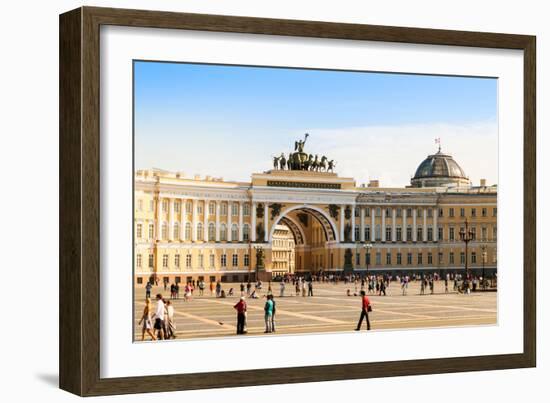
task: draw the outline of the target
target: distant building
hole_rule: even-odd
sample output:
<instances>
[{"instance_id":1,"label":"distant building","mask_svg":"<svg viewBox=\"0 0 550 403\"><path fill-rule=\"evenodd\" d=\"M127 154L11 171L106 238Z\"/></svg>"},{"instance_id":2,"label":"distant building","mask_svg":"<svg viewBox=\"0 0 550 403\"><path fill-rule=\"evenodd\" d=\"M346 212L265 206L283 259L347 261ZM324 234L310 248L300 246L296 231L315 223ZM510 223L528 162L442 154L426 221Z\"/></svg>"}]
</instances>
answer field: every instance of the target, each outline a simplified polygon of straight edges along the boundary
<instances>
[{"instance_id":1,"label":"distant building","mask_svg":"<svg viewBox=\"0 0 550 403\"><path fill-rule=\"evenodd\" d=\"M472 186L464 172L451 156L439 151L422 162L411 181L411 186L403 188L386 188L376 180L370 181L369 186L357 186L353 178L344 178L326 170L330 166L325 158L325 167L312 170L314 157L303 152L305 142L297 143L288 163L274 162L275 169L261 173L252 173L250 182L234 182L212 177L186 177L182 174L153 169L137 171L135 175L135 282L140 285L155 277L158 281L181 282L196 279L231 281L246 281L255 277L268 278L275 274L296 273L342 272L345 267L364 274L368 260L369 270L383 272L412 272L430 271L463 273L466 260L470 269L480 272L484 261L487 272L495 272L497 265L497 186ZM459 235L467 219L475 238L469 245L467 257ZM264 268L257 270L257 247L264 250Z\"/></svg>"}]
</instances>

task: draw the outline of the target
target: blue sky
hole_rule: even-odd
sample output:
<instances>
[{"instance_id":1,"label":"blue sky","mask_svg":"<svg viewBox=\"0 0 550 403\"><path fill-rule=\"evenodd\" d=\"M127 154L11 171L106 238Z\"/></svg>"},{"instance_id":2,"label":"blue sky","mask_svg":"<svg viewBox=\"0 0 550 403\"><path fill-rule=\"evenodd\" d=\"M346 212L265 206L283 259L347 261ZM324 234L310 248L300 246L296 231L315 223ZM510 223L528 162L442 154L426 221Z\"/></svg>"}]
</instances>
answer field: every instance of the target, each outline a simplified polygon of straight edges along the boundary
<instances>
[{"instance_id":1,"label":"blue sky","mask_svg":"<svg viewBox=\"0 0 550 403\"><path fill-rule=\"evenodd\" d=\"M249 180L250 173L270 169L272 155L290 151L295 139L309 132L307 152L322 153L337 158L339 170L361 182L376 178L393 186L406 185L417 166L426 155L435 151L434 138L441 137L444 150L454 155L471 179L487 178L491 184L497 182L497 79L353 72L148 62L134 62L136 169L154 167L182 171L191 176L198 173L224 177L229 180ZM397 165L390 169L387 165L388 152L383 159L378 156L388 147ZM480 165L471 149L480 147L486 149L478 155L484 162ZM460 159L462 153L469 166ZM233 166L233 160L244 162Z\"/></svg>"}]
</instances>

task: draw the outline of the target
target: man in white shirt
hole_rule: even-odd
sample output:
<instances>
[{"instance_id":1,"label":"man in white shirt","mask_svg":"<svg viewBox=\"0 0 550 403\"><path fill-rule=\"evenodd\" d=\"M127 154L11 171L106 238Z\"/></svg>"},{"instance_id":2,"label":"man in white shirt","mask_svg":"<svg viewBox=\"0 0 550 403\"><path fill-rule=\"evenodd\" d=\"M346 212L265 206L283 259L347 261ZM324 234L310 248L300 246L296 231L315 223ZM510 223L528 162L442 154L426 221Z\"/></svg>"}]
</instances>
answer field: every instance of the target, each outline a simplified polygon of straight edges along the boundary
<instances>
[{"instance_id":1,"label":"man in white shirt","mask_svg":"<svg viewBox=\"0 0 550 403\"><path fill-rule=\"evenodd\" d=\"M161 294L157 294L156 297L157 304L155 312L153 319L155 320L154 325L154 329L158 331L158 339L162 340L165 339L164 330L164 318L165 308L162 296Z\"/></svg>"}]
</instances>

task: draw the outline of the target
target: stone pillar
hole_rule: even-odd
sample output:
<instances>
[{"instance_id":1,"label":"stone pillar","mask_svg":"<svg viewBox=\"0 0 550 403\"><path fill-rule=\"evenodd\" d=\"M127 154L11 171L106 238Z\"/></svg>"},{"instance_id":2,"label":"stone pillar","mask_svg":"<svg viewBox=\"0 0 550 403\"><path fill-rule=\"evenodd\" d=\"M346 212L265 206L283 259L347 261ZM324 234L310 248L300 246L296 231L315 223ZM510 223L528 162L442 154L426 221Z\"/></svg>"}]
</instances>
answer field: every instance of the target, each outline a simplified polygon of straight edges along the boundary
<instances>
[{"instance_id":1,"label":"stone pillar","mask_svg":"<svg viewBox=\"0 0 550 403\"><path fill-rule=\"evenodd\" d=\"M229 242L233 241L232 236L232 202L227 202L227 241Z\"/></svg>"},{"instance_id":2,"label":"stone pillar","mask_svg":"<svg viewBox=\"0 0 550 403\"><path fill-rule=\"evenodd\" d=\"M392 242L396 242L396 209L394 206L392 209Z\"/></svg>"},{"instance_id":3,"label":"stone pillar","mask_svg":"<svg viewBox=\"0 0 550 403\"><path fill-rule=\"evenodd\" d=\"M216 242L220 242L220 215L221 203L218 199L216 202L216 214L215 218L216 220L215 227L216 225L215 234L215 238Z\"/></svg>"},{"instance_id":4,"label":"stone pillar","mask_svg":"<svg viewBox=\"0 0 550 403\"><path fill-rule=\"evenodd\" d=\"M156 240L159 241L161 240L162 232L162 199L159 194L157 201L157 210L156 231Z\"/></svg>"},{"instance_id":5,"label":"stone pillar","mask_svg":"<svg viewBox=\"0 0 550 403\"><path fill-rule=\"evenodd\" d=\"M361 242L365 242L365 209L366 208L362 207L360 209L360 240Z\"/></svg>"},{"instance_id":6,"label":"stone pillar","mask_svg":"<svg viewBox=\"0 0 550 403\"><path fill-rule=\"evenodd\" d=\"M413 214L413 221L412 234L412 238L413 242L417 242L417 208L415 207L412 212Z\"/></svg>"},{"instance_id":7,"label":"stone pillar","mask_svg":"<svg viewBox=\"0 0 550 403\"><path fill-rule=\"evenodd\" d=\"M370 229L371 242L375 242L375 215L376 209L371 207L371 231Z\"/></svg>"},{"instance_id":8,"label":"stone pillar","mask_svg":"<svg viewBox=\"0 0 550 403\"><path fill-rule=\"evenodd\" d=\"M208 223L209 215L209 200L205 199L203 203L203 218L204 222L203 223L203 239L206 243L209 239L209 221Z\"/></svg>"},{"instance_id":9,"label":"stone pillar","mask_svg":"<svg viewBox=\"0 0 550 403\"><path fill-rule=\"evenodd\" d=\"M264 241L267 242L269 237L268 230L269 225L268 212L269 209L267 203L264 203Z\"/></svg>"},{"instance_id":10,"label":"stone pillar","mask_svg":"<svg viewBox=\"0 0 550 403\"><path fill-rule=\"evenodd\" d=\"M197 241L197 200L193 198L192 210L193 208L192 215L192 240L193 242Z\"/></svg>"},{"instance_id":11,"label":"stone pillar","mask_svg":"<svg viewBox=\"0 0 550 403\"><path fill-rule=\"evenodd\" d=\"M427 242L427 210L425 207L423 210L423 241L426 242Z\"/></svg>"},{"instance_id":12,"label":"stone pillar","mask_svg":"<svg viewBox=\"0 0 550 403\"><path fill-rule=\"evenodd\" d=\"M175 223L174 216L174 208L175 200L171 198L169 200L168 198L169 204L169 218L168 235L168 239L171 241L175 240L174 239L173 235L174 229L174 221Z\"/></svg>"},{"instance_id":13,"label":"stone pillar","mask_svg":"<svg viewBox=\"0 0 550 403\"><path fill-rule=\"evenodd\" d=\"M181 202L180 209L181 218L180 231L180 240L184 240L185 238L185 229L187 221L186 204L186 200L184 199L180 199L180 204Z\"/></svg>"},{"instance_id":14,"label":"stone pillar","mask_svg":"<svg viewBox=\"0 0 550 403\"><path fill-rule=\"evenodd\" d=\"M382 208L381 213L382 211L382 229L381 233L382 237L382 242L385 242L386 240L386 219L385 221L386 215L386 208Z\"/></svg>"},{"instance_id":15,"label":"stone pillar","mask_svg":"<svg viewBox=\"0 0 550 403\"><path fill-rule=\"evenodd\" d=\"M402 211L402 238L403 242L407 242L407 215L406 217L407 208L403 208Z\"/></svg>"},{"instance_id":16,"label":"stone pillar","mask_svg":"<svg viewBox=\"0 0 550 403\"><path fill-rule=\"evenodd\" d=\"M433 239L436 243L438 240L438 230L437 223L438 213L438 209L436 208L434 209L433 210Z\"/></svg>"},{"instance_id":17,"label":"stone pillar","mask_svg":"<svg viewBox=\"0 0 550 403\"><path fill-rule=\"evenodd\" d=\"M252 226L251 231L251 240L252 242L256 242L256 225L257 225L256 221L256 217L257 211L256 213L257 207L257 203L255 202L252 203L252 207L251 226Z\"/></svg>"},{"instance_id":18,"label":"stone pillar","mask_svg":"<svg viewBox=\"0 0 550 403\"><path fill-rule=\"evenodd\" d=\"M355 236L355 206L352 206L351 209L351 241L354 242L356 241Z\"/></svg>"},{"instance_id":19,"label":"stone pillar","mask_svg":"<svg viewBox=\"0 0 550 403\"><path fill-rule=\"evenodd\" d=\"M345 205L341 205L340 208L340 238L341 242L344 242L345 241L344 236L345 218Z\"/></svg>"},{"instance_id":20,"label":"stone pillar","mask_svg":"<svg viewBox=\"0 0 550 403\"><path fill-rule=\"evenodd\" d=\"M239 202L239 229L238 227L239 242L243 242L243 211L244 205L243 207L243 202Z\"/></svg>"}]
</instances>

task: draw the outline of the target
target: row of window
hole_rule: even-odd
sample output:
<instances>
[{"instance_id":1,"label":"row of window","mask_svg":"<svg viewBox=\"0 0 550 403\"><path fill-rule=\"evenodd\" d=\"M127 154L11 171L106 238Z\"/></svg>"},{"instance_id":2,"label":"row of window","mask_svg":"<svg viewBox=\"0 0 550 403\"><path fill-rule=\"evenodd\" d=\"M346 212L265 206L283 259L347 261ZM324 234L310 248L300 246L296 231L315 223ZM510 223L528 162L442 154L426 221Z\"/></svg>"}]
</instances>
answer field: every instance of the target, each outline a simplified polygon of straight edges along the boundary
<instances>
[{"instance_id":1,"label":"row of window","mask_svg":"<svg viewBox=\"0 0 550 403\"><path fill-rule=\"evenodd\" d=\"M448 227L448 240L451 241L460 240L460 232L465 231L464 227L457 228L453 227ZM396 234L396 241L403 241L403 230L401 226L396 226L395 230ZM381 241L382 239L381 225L376 225L375 230L375 241ZM392 226L385 226L385 240L392 240ZM416 232L417 240L423 240L423 230L422 226L417 226ZM481 239L485 241L488 239L488 230L485 226L481 228ZM427 241L433 241L433 227L428 227L426 233ZM410 225L406 229L406 239L412 241L413 229ZM371 240L371 230L370 226L365 226L364 231L366 240ZM476 227L469 227L469 232L471 230L472 240L477 240L477 231ZM437 228L438 232L438 240L444 240L444 230L441 226ZM492 239L496 241L497 235L497 227L492 225ZM355 239L358 240L360 236L360 226L355 225Z\"/></svg>"},{"instance_id":2,"label":"row of window","mask_svg":"<svg viewBox=\"0 0 550 403\"><path fill-rule=\"evenodd\" d=\"M220 215L227 215L228 209L230 210L232 216L239 216L239 203L223 202L220 205ZM183 203L185 206L185 212L188 214L192 214L193 210L193 201L188 201L184 203L180 200L175 200L173 203L175 213L180 213ZM162 212L166 213L169 212L169 199L163 199L161 205ZM210 215L214 215L216 211L216 202L208 202L208 212ZM250 216L250 203L243 203L243 216ZM202 214L204 210L204 202L197 202L196 209L197 214ZM137 199L137 210L143 212L144 204L142 199ZM149 200L149 211L153 213L155 205L154 200Z\"/></svg>"},{"instance_id":3,"label":"row of window","mask_svg":"<svg viewBox=\"0 0 550 403\"><path fill-rule=\"evenodd\" d=\"M216 231L214 223L209 223L208 228L208 241L216 241ZM190 222L186 222L184 230L183 239L188 241L191 240L191 236L192 226ZM196 229L196 238L200 240L204 240L204 228L203 223L198 222ZM226 224L220 224L220 241L227 241L228 231ZM231 226L231 240L239 240L238 227L236 223ZM247 224L243 224L243 240L247 242L250 238L250 226ZM174 239L180 239L180 226L178 222L174 222L173 231L172 235ZM161 229L161 239L168 239L168 224L163 222ZM143 238L143 223L137 223L136 228L136 237L139 239ZM148 229L148 239L154 239L155 231L154 224L149 224Z\"/></svg>"},{"instance_id":4,"label":"row of window","mask_svg":"<svg viewBox=\"0 0 550 403\"><path fill-rule=\"evenodd\" d=\"M402 217L404 211L407 218L413 217L413 208L406 208L404 209L399 207L395 209L396 213L396 217ZM469 217L477 217L479 208L469 208ZM382 208L378 207L372 209L376 217L382 217ZM387 217L392 217L392 212L393 208L383 208L384 214ZM467 208L459 208L458 211L460 217L466 217L467 212ZM447 217L455 217L455 208L448 208ZM488 209L484 207L480 209L481 211L481 217L488 217ZM371 207L365 207L365 217L371 217ZM433 217L434 209L428 208L426 211L427 217ZM444 208L438 208L437 211L438 217L444 217ZM423 210L420 208L417 209L417 217L423 217ZM497 217L497 207L492 208L492 216ZM355 208L355 216L360 217L360 208Z\"/></svg>"},{"instance_id":5,"label":"row of window","mask_svg":"<svg viewBox=\"0 0 550 403\"><path fill-rule=\"evenodd\" d=\"M191 268L195 267L193 264L193 258L191 254L187 254L185 257L185 268ZM239 267L239 258L238 254L233 254L231 257L231 262L233 267ZM165 254L162 257L162 268L169 268L169 255ZM139 253L136 257L136 266L139 268L143 267L143 256ZM220 267L227 267L227 254L222 254L220 257ZM154 268L154 254L148 254L148 268ZM174 268L180 268L180 254L176 254L174 257ZM209 254L209 267L214 268L215 264L215 254ZM204 268L204 255L200 254L198 257L198 263L197 267ZM244 266L248 267L250 264L250 257L248 253L243 256Z\"/></svg>"},{"instance_id":6,"label":"row of window","mask_svg":"<svg viewBox=\"0 0 550 403\"><path fill-rule=\"evenodd\" d=\"M416 265L424 265L424 253L416 253ZM478 264L478 257L476 252L473 250L470 254L470 264ZM404 254L400 253L395 254L396 265L402 265ZM393 263L392 253L386 253L385 260L385 265L392 265ZM375 265L382 265L382 253L378 252L375 255ZM413 265L413 253L406 253L406 265ZM449 252L448 259L448 264L455 264L455 252ZM428 265L433 265L433 254L429 251L426 256ZM444 256L443 252L438 252L438 264L444 264ZM466 260L465 252L460 252L460 264L465 264ZM371 254L367 253L365 256L365 264L371 264ZM356 265L361 265L361 254L356 252ZM482 254L481 260L482 262L484 257ZM485 254L485 263L487 263L486 258Z\"/></svg>"}]
</instances>

